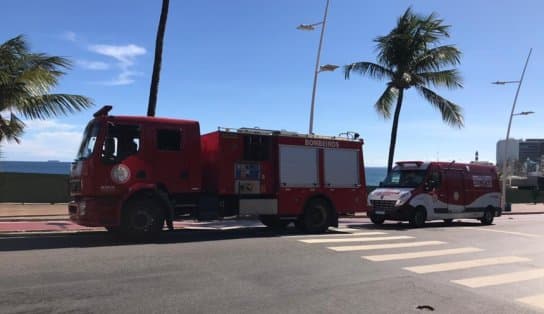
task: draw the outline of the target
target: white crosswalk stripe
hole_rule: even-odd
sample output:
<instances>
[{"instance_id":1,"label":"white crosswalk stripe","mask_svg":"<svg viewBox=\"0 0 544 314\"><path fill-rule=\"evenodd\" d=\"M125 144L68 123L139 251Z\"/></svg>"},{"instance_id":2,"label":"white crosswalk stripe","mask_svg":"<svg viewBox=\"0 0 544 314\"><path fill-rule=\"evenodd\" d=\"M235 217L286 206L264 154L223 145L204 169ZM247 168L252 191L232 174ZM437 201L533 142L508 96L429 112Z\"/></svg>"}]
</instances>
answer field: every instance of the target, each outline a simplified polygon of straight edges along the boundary
<instances>
[{"instance_id":1,"label":"white crosswalk stripe","mask_svg":"<svg viewBox=\"0 0 544 314\"><path fill-rule=\"evenodd\" d=\"M439 245L444 244L447 242L439 241L422 241L418 242L397 243L379 244L366 245L346 246L341 246L329 247L327 248L338 252L357 251L371 250L384 249L401 248L412 247L416 247L434 245Z\"/></svg>"},{"instance_id":2,"label":"white crosswalk stripe","mask_svg":"<svg viewBox=\"0 0 544 314\"><path fill-rule=\"evenodd\" d=\"M452 280L451 282L455 283L472 288L476 288L485 287L518 282L536 279L540 278L544 278L544 268L535 269L526 271L521 271L502 274L498 274L487 276L475 277L457 280Z\"/></svg>"},{"instance_id":3,"label":"white crosswalk stripe","mask_svg":"<svg viewBox=\"0 0 544 314\"><path fill-rule=\"evenodd\" d=\"M383 235L387 235L387 233L385 232L357 232L355 233L331 233L327 234L307 235L299 235L283 236L283 238L332 238L343 237L360 236L364 236Z\"/></svg>"},{"instance_id":4,"label":"white crosswalk stripe","mask_svg":"<svg viewBox=\"0 0 544 314\"><path fill-rule=\"evenodd\" d=\"M516 301L524 303L541 309L542 310L544 310L544 294L538 294L540 295L535 295L522 298L516 299Z\"/></svg>"},{"instance_id":5,"label":"white crosswalk stripe","mask_svg":"<svg viewBox=\"0 0 544 314\"><path fill-rule=\"evenodd\" d=\"M461 248L438 250L420 251L416 252L398 253L392 254L376 255L362 256L362 258L373 261L387 261L398 260L413 259L425 257L430 257L450 255L457 254L469 253L483 251L483 250L478 248L472 247L465 247Z\"/></svg>"},{"instance_id":6,"label":"white crosswalk stripe","mask_svg":"<svg viewBox=\"0 0 544 314\"><path fill-rule=\"evenodd\" d=\"M387 237L368 237L346 238L337 238L315 239L311 239L299 240L300 242L316 244L317 243L335 243L358 242L369 242L380 241L395 240L412 239L412 236L389 236Z\"/></svg>"},{"instance_id":7,"label":"white crosswalk stripe","mask_svg":"<svg viewBox=\"0 0 544 314\"><path fill-rule=\"evenodd\" d=\"M513 256L504 256L502 257L498 257L479 259L468 260L452 262L433 264L419 266L409 267L405 267L404 269L420 274L429 273L448 271L466 269L485 266L498 265L513 263L530 261L530 259L528 258Z\"/></svg>"}]
</instances>

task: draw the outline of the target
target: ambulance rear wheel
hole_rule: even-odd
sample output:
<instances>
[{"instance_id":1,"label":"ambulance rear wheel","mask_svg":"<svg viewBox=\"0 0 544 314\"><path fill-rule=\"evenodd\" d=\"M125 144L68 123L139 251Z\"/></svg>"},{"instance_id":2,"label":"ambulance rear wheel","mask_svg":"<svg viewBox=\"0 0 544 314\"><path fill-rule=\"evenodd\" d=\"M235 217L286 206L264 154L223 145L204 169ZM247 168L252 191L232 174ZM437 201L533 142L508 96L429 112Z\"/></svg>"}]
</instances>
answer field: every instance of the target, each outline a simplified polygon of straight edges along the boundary
<instances>
[{"instance_id":1,"label":"ambulance rear wheel","mask_svg":"<svg viewBox=\"0 0 544 314\"><path fill-rule=\"evenodd\" d=\"M125 205L123 211L121 230L121 233L124 238L131 240L148 240L156 238L162 229L164 224L164 214L159 202L149 197L140 197L129 200Z\"/></svg>"},{"instance_id":2,"label":"ambulance rear wheel","mask_svg":"<svg viewBox=\"0 0 544 314\"><path fill-rule=\"evenodd\" d=\"M376 225L381 225L383 224L385 220L385 216L379 215L375 215L374 213L370 213L369 217L372 223Z\"/></svg>"},{"instance_id":3,"label":"ambulance rear wheel","mask_svg":"<svg viewBox=\"0 0 544 314\"><path fill-rule=\"evenodd\" d=\"M330 224L331 210L327 202L321 199L314 199L309 202L305 209L304 213L302 217L302 223L304 227L305 232L310 233L323 233L327 231Z\"/></svg>"},{"instance_id":4,"label":"ambulance rear wheel","mask_svg":"<svg viewBox=\"0 0 544 314\"><path fill-rule=\"evenodd\" d=\"M270 228L275 229L283 229L287 227L287 225L291 222L288 220L281 220L278 216L274 215L260 215L259 218L260 222L264 225Z\"/></svg>"},{"instance_id":5,"label":"ambulance rear wheel","mask_svg":"<svg viewBox=\"0 0 544 314\"><path fill-rule=\"evenodd\" d=\"M483 225L491 225L493 222L495 213L493 209L491 208L487 208L484 212L484 214L482 218L480 220Z\"/></svg>"},{"instance_id":6,"label":"ambulance rear wheel","mask_svg":"<svg viewBox=\"0 0 544 314\"><path fill-rule=\"evenodd\" d=\"M418 206L414 211L411 218L410 219L410 224L414 227L419 228L424 226L426 219L426 211L424 207Z\"/></svg>"}]
</instances>

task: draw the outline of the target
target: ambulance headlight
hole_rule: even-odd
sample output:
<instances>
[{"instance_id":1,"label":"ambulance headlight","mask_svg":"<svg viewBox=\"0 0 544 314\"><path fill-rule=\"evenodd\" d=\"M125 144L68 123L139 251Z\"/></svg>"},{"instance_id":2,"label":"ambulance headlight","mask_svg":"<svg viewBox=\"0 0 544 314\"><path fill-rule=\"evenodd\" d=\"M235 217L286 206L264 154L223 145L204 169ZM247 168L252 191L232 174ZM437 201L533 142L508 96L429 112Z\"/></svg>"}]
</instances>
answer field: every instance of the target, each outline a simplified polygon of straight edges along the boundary
<instances>
[{"instance_id":1,"label":"ambulance headlight","mask_svg":"<svg viewBox=\"0 0 544 314\"><path fill-rule=\"evenodd\" d=\"M131 175L130 170L127 166L123 164L120 164L113 167L111 173L111 177L114 182L118 184L122 184L128 182L130 178Z\"/></svg>"},{"instance_id":2,"label":"ambulance headlight","mask_svg":"<svg viewBox=\"0 0 544 314\"><path fill-rule=\"evenodd\" d=\"M411 197L411 193L409 192L403 192L399 195L399 199L396 201L395 206L401 206L405 204L410 198Z\"/></svg>"}]
</instances>

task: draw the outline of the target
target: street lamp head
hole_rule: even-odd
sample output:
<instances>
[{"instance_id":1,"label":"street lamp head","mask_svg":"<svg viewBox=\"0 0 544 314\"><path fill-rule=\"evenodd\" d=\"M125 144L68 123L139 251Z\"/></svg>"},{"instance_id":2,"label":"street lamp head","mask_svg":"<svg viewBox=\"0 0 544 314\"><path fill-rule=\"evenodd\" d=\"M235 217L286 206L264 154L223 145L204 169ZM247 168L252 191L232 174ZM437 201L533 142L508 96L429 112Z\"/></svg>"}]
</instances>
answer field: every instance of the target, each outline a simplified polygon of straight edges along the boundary
<instances>
[{"instance_id":1,"label":"street lamp head","mask_svg":"<svg viewBox=\"0 0 544 314\"><path fill-rule=\"evenodd\" d=\"M499 85L503 85L511 83L518 83L521 81L494 81L496 82L491 82L491 84Z\"/></svg>"},{"instance_id":2,"label":"street lamp head","mask_svg":"<svg viewBox=\"0 0 544 314\"><path fill-rule=\"evenodd\" d=\"M336 70L336 69L340 66L331 64L328 64L320 66L319 71L319 72L323 72L327 71L331 72Z\"/></svg>"},{"instance_id":3,"label":"street lamp head","mask_svg":"<svg viewBox=\"0 0 544 314\"><path fill-rule=\"evenodd\" d=\"M296 27L298 28L296 29L306 31L311 31L315 30L315 25L313 24L300 24L300 25Z\"/></svg>"},{"instance_id":4,"label":"street lamp head","mask_svg":"<svg viewBox=\"0 0 544 314\"><path fill-rule=\"evenodd\" d=\"M533 114L536 112L530 111L524 111L522 112L516 113L513 115L528 115Z\"/></svg>"}]
</instances>

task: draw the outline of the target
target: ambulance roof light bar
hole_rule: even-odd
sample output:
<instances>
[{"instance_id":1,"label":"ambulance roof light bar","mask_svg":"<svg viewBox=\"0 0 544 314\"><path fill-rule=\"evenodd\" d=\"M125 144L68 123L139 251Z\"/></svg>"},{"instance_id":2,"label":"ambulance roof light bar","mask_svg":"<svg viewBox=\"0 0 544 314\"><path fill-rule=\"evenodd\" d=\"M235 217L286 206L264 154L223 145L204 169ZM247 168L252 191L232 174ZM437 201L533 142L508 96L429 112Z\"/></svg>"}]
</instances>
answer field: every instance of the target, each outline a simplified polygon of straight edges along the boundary
<instances>
[{"instance_id":1,"label":"ambulance roof light bar","mask_svg":"<svg viewBox=\"0 0 544 314\"><path fill-rule=\"evenodd\" d=\"M402 167L419 167L425 162L421 161L399 161L401 162L396 162L396 164Z\"/></svg>"}]
</instances>

